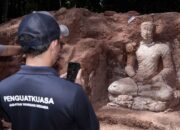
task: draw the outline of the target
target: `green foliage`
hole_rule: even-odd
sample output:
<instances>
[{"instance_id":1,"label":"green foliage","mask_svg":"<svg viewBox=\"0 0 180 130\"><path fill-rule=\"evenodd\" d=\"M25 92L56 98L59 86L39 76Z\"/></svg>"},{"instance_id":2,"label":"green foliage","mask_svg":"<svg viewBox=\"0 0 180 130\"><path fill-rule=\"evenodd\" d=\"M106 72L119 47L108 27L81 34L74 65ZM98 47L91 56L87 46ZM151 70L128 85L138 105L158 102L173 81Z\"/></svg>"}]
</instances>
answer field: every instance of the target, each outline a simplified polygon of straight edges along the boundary
<instances>
[{"instance_id":1,"label":"green foliage","mask_svg":"<svg viewBox=\"0 0 180 130\"><path fill-rule=\"evenodd\" d=\"M35 10L48 10L46 11L53 10L57 10L62 7L70 8L74 7L81 8L87 8L91 11L97 12L101 12L107 10L111 10L119 12L126 12L131 10L135 10L141 13L165 12L172 11L180 11L180 0L2 0L0 6L0 13L1 17L0 18L0 22L3 22L8 20L12 18L18 17L31 12Z\"/></svg>"},{"instance_id":2,"label":"green foliage","mask_svg":"<svg viewBox=\"0 0 180 130\"><path fill-rule=\"evenodd\" d=\"M24 12L31 12L35 10L38 10L38 6L37 2L33 1L30 1L26 3L25 6L26 11Z\"/></svg>"}]
</instances>

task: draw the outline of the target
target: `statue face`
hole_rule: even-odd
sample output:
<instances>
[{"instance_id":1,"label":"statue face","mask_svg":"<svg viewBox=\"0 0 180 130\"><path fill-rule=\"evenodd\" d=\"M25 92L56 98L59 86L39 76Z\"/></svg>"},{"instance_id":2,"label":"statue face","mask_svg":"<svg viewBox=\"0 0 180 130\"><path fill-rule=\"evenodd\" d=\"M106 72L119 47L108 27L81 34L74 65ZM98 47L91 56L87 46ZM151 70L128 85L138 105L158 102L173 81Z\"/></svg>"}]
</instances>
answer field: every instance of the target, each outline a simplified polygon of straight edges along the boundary
<instances>
[{"instance_id":1,"label":"statue face","mask_svg":"<svg viewBox=\"0 0 180 130\"><path fill-rule=\"evenodd\" d=\"M141 25L141 35L144 40L152 40L153 38L153 36L154 26L152 22L143 22Z\"/></svg>"}]
</instances>

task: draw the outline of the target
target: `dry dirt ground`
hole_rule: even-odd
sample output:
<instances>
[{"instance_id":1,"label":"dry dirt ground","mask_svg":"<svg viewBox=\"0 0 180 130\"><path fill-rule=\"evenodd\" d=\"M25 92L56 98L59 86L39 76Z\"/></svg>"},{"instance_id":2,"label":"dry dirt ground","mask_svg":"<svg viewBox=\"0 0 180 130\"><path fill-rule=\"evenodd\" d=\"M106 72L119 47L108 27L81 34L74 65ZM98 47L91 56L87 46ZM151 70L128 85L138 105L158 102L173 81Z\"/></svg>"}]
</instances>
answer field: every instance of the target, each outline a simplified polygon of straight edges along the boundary
<instances>
[{"instance_id":1,"label":"dry dirt ground","mask_svg":"<svg viewBox=\"0 0 180 130\"><path fill-rule=\"evenodd\" d=\"M161 112L157 113L146 111L141 111L131 110L123 108L112 108L104 107L100 109L99 109L97 113L98 117L100 121L101 126L101 130L180 130L180 113L179 111L169 112Z\"/></svg>"},{"instance_id":2,"label":"dry dirt ground","mask_svg":"<svg viewBox=\"0 0 180 130\"><path fill-rule=\"evenodd\" d=\"M101 123L101 127L100 130L142 130L144 129L130 127L120 124L113 125L104 123Z\"/></svg>"}]
</instances>

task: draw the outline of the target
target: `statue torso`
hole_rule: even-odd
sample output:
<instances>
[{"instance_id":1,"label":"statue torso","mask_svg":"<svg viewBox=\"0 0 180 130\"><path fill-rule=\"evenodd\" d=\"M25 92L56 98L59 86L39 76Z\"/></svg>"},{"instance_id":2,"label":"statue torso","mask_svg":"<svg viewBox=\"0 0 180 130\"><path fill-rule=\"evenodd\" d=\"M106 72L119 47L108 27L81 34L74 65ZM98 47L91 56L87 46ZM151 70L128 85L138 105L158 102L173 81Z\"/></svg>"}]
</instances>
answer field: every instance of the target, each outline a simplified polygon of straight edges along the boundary
<instances>
[{"instance_id":1,"label":"statue torso","mask_svg":"<svg viewBox=\"0 0 180 130\"><path fill-rule=\"evenodd\" d=\"M145 44L142 42L141 42L139 47L137 51L136 52L137 59L138 63L138 67L137 74L140 76L144 77L144 79L148 79L149 78L155 74L157 73L158 65L158 63L161 56L162 58L169 52L169 48L168 45L159 43L153 43L149 45Z\"/></svg>"}]
</instances>

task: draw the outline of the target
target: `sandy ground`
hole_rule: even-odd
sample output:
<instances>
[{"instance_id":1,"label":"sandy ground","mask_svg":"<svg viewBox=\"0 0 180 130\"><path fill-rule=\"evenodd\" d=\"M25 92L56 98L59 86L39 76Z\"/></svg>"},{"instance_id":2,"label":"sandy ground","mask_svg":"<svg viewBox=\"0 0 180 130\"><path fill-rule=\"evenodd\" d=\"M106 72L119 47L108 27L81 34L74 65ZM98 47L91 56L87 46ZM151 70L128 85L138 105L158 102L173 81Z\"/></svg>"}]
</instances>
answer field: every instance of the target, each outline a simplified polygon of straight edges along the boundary
<instances>
[{"instance_id":1,"label":"sandy ground","mask_svg":"<svg viewBox=\"0 0 180 130\"><path fill-rule=\"evenodd\" d=\"M98 111L97 114L100 121L101 129L99 130L180 130L180 111L168 112L160 112L158 113L146 111L139 111L122 108L117 109L113 108L103 108Z\"/></svg>"},{"instance_id":2,"label":"sandy ground","mask_svg":"<svg viewBox=\"0 0 180 130\"><path fill-rule=\"evenodd\" d=\"M130 127L120 124L115 124L111 125L106 123L101 123L101 127L100 130L144 130L139 128L134 128Z\"/></svg>"}]
</instances>

